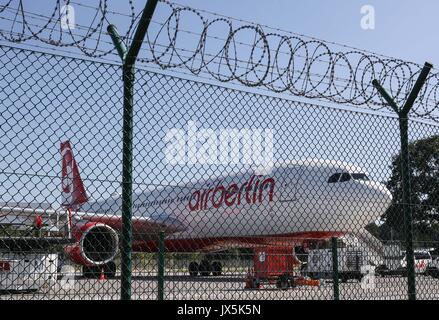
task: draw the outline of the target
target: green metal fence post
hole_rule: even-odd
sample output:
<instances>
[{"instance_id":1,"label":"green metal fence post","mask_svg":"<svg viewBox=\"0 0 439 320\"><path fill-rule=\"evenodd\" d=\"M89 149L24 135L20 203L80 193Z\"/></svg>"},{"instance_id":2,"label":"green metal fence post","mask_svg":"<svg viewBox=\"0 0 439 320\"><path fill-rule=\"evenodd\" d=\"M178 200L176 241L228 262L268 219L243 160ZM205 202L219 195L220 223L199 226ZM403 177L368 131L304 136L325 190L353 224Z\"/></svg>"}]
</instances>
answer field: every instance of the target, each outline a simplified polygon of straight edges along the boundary
<instances>
[{"instance_id":1,"label":"green metal fence post","mask_svg":"<svg viewBox=\"0 0 439 320\"><path fill-rule=\"evenodd\" d=\"M121 256L122 263L121 274L121 300L131 300L131 294L132 240L132 173L133 151L133 94L135 71L135 62L157 4L158 0L149 0L146 4L141 17L131 45L127 53L124 43L117 33L115 26L109 25L107 30L123 62L123 81L124 85L123 118L123 148L122 171L122 233Z\"/></svg>"},{"instance_id":2,"label":"green metal fence post","mask_svg":"<svg viewBox=\"0 0 439 320\"><path fill-rule=\"evenodd\" d=\"M416 300L416 284L414 264L415 264L414 258L413 239L412 216L412 209L410 205L410 176L409 159L408 136L408 120L406 115L405 117L399 116L401 150L401 164L402 186L402 195L404 218L404 226L406 245L406 251L408 291L408 296L409 300Z\"/></svg>"},{"instance_id":3,"label":"green metal fence post","mask_svg":"<svg viewBox=\"0 0 439 320\"><path fill-rule=\"evenodd\" d=\"M331 241L332 252L333 278L333 286L334 300L339 300L339 280L338 261L337 242L337 238L332 236Z\"/></svg>"},{"instance_id":4,"label":"green metal fence post","mask_svg":"<svg viewBox=\"0 0 439 320\"><path fill-rule=\"evenodd\" d=\"M408 139L408 115L426 80L429 73L432 68L432 64L426 62L418 78L403 107L400 109L383 87L379 84L377 80L373 80L373 84L386 101L394 110L397 114L399 119L401 150L401 165L402 187L402 202L404 217L404 225L406 248L407 274L408 286L408 300L416 300L416 283L414 262L413 234L412 211L410 193L411 195L410 176L410 171Z\"/></svg>"},{"instance_id":5,"label":"green metal fence post","mask_svg":"<svg viewBox=\"0 0 439 320\"><path fill-rule=\"evenodd\" d=\"M110 24L107 28L107 32L108 32L115 46L120 58L121 58L122 63L123 61L124 63L127 52L127 49L125 44L119 35L117 30L115 26Z\"/></svg>"},{"instance_id":6,"label":"green metal fence post","mask_svg":"<svg viewBox=\"0 0 439 320\"><path fill-rule=\"evenodd\" d=\"M131 299L131 279L132 257L131 246L132 248L132 172L133 146L132 142L133 136L133 97L134 75L134 66L123 65L123 72L124 94L123 121L123 167L122 172L123 176L122 181L122 241L121 259L122 261L121 280L121 300L127 300Z\"/></svg>"},{"instance_id":7,"label":"green metal fence post","mask_svg":"<svg viewBox=\"0 0 439 320\"><path fill-rule=\"evenodd\" d=\"M165 234L162 230L159 234L158 261L158 300L163 300L164 298L164 280L165 258Z\"/></svg>"}]
</instances>

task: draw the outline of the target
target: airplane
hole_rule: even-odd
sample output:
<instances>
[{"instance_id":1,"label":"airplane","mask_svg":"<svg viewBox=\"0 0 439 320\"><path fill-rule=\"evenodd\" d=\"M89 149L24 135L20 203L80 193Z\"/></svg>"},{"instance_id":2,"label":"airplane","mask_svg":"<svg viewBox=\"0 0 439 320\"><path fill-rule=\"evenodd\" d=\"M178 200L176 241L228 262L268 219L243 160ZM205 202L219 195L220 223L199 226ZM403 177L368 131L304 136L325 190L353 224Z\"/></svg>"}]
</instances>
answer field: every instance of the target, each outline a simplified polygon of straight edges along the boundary
<instances>
[{"instance_id":1,"label":"airplane","mask_svg":"<svg viewBox=\"0 0 439 320\"><path fill-rule=\"evenodd\" d=\"M161 231L165 232L165 251L170 252L213 252L233 248L254 248L260 246L274 246L302 244L309 239L326 240L363 229L366 225L378 219L390 206L392 199L391 193L382 183L370 180L366 172L359 167L343 162L330 160L306 159L276 163L269 174L259 175L252 170L173 186L165 186L133 193L133 252L158 252L157 234ZM122 227L121 195L117 194L103 200L91 200L87 194L69 141L63 141L60 148L62 159L62 205L68 213L68 222L71 235L77 242L64 248L72 262L82 265L84 275L98 276L102 270L113 276L116 271L115 258L118 252ZM203 259L200 263L193 261L188 264L188 274L220 275L222 269L221 262ZM3 208L1 212L14 212L12 208Z\"/></svg>"}]
</instances>

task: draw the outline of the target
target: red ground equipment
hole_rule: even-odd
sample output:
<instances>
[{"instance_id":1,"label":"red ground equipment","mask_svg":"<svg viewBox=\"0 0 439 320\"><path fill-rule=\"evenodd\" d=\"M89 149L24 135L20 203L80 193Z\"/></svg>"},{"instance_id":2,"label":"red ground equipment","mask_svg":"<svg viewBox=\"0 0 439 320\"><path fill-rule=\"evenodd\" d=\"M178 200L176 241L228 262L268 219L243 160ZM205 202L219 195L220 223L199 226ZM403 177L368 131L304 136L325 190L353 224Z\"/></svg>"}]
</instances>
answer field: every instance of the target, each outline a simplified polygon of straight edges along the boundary
<instances>
[{"instance_id":1,"label":"red ground equipment","mask_svg":"<svg viewBox=\"0 0 439 320\"><path fill-rule=\"evenodd\" d=\"M317 286L319 285L319 281L307 279L303 277L295 275L294 268L300 266L300 262L295 256L293 247L289 246L280 246L276 247L265 247L255 248L253 257L254 263L254 268L247 273L245 289L259 289L262 284L275 284L278 288L286 290L290 287L294 287L297 285L306 285Z\"/></svg>"},{"instance_id":2,"label":"red ground equipment","mask_svg":"<svg viewBox=\"0 0 439 320\"><path fill-rule=\"evenodd\" d=\"M280 288L286 289L291 285L290 280L294 275L294 267L298 262L294 255L294 251L292 247L284 246L278 247L267 247L255 248L253 257L254 263L254 267L247 276L246 287L250 289L259 288L264 283L275 283Z\"/></svg>"}]
</instances>

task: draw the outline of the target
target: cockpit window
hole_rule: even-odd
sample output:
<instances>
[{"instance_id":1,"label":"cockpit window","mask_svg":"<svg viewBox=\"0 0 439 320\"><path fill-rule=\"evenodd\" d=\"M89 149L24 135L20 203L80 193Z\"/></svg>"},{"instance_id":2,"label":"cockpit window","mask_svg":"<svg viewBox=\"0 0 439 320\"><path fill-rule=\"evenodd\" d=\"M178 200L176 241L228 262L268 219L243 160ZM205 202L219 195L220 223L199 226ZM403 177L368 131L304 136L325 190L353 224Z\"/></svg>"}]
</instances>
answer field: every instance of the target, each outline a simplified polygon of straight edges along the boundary
<instances>
[{"instance_id":1,"label":"cockpit window","mask_svg":"<svg viewBox=\"0 0 439 320\"><path fill-rule=\"evenodd\" d=\"M351 175L354 180L358 180L369 181L369 179L366 174L362 173L352 173Z\"/></svg>"},{"instance_id":2,"label":"cockpit window","mask_svg":"<svg viewBox=\"0 0 439 320\"><path fill-rule=\"evenodd\" d=\"M328 182L329 183L334 183L338 182L339 179L341 175L340 173L336 173L329 177Z\"/></svg>"},{"instance_id":3,"label":"cockpit window","mask_svg":"<svg viewBox=\"0 0 439 320\"><path fill-rule=\"evenodd\" d=\"M340 178L339 182L345 182L351 180L351 175L348 173L343 173Z\"/></svg>"},{"instance_id":4,"label":"cockpit window","mask_svg":"<svg viewBox=\"0 0 439 320\"><path fill-rule=\"evenodd\" d=\"M430 254L429 254L426 252L416 252L414 253L415 259L421 260L419 259L429 259L431 258Z\"/></svg>"},{"instance_id":5,"label":"cockpit window","mask_svg":"<svg viewBox=\"0 0 439 320\"><path fill-rule=\"evenodd\" d=\"M346 182L351 180L351 179L359 181L368 181L370 180L366 174L362 173L349 173L345 172L343 173L336 173L330 176L328 180L328 184L329 183Z\"/></svg>"}]
</instances>

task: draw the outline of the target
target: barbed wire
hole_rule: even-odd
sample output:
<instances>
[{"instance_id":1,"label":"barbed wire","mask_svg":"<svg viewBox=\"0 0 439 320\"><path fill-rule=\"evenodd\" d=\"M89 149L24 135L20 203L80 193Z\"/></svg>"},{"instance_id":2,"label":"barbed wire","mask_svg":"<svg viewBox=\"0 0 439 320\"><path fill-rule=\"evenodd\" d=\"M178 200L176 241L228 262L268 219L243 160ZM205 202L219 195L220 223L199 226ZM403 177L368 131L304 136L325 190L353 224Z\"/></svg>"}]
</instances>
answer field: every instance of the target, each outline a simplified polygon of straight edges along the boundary
<instances>
[{"instance_id":1,"label":"barbed wire","mask_svg":"<svg viewBox=\"0 0 439 320\"><path fill-rule=\"evenodd\" d=\"M144 64L154 64L163 70L184 69L194 75L206 74L213 79L222 82L236 82L245 86L262 88L278 93L287 93L308 98L365 107L375 111L389 108L372 84L372 80L377 79L384 86L400 105L404 103L422 68L418 64L335 43L329 42L188 7L162 0L149 30L138 61ZM17 43L37 41L53 46L64 47L75 47L88 57L101 58L115 53L105 28L116 15L124 19L126 30L123 34L123 39L128 45L133 41L132 37L141 12L136 14L133 0L127 0L128 14L110 8L109 0L98 0L96 6L68 0L54 0L54 8L48 15L32 13L27 10L23 0L9 0L0 5L0 20L4 23L0 28L0 38L6 41ZM435 69L428 78L412 110L411 116L439 122L439 74ZM69 15L63 16L60 9L64 6L71 6L76 9L90 10L92 19L89 25L79 25L75 30L61 27L62 18L69 25Z\"/></svg>"}]
</instances>

